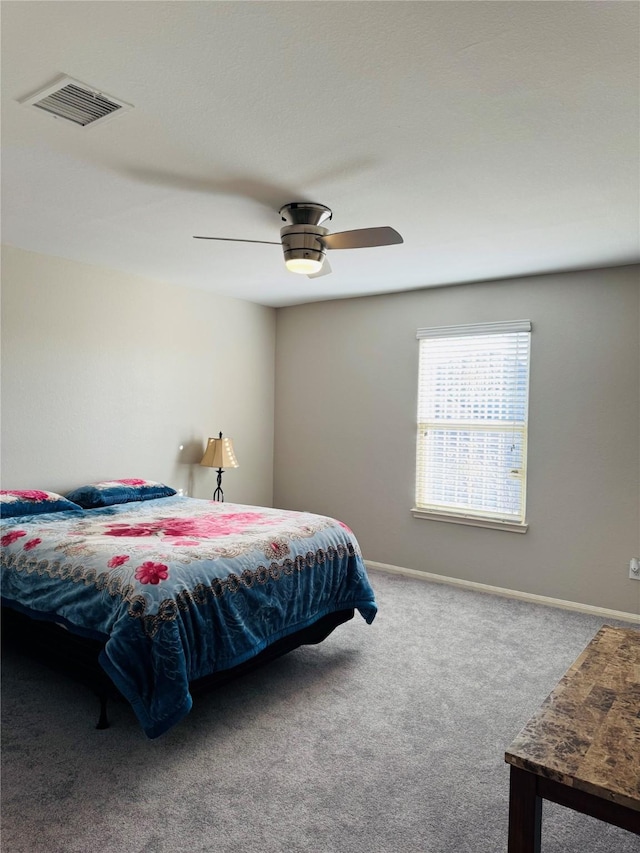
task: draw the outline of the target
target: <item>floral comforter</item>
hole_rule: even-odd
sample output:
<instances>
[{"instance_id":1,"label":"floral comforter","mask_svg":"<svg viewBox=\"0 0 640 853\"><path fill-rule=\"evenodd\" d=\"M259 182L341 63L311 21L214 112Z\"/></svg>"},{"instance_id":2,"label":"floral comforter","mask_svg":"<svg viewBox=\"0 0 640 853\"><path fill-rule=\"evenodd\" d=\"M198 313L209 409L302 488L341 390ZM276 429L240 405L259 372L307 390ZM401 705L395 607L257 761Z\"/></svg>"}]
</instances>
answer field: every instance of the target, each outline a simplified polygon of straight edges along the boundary
<instances>
[{"instance_id":1,"label":"floral comforter","mask_svg":"<svg viewBox=\"0 0 640 853\"><path fill-rule=\"evenodd\" d=\"M187 714L191 707L189 681L244 662L278 639L306 627L327 613L354 607L371 624L377 608L355 536L344 524L325 516L185 498L177 496L90 510L5 519L0 524L3 604L62 623L75 632L107 641L99 662L133 708L147 736L157 737Z\"/></svg>"}]
</instances>

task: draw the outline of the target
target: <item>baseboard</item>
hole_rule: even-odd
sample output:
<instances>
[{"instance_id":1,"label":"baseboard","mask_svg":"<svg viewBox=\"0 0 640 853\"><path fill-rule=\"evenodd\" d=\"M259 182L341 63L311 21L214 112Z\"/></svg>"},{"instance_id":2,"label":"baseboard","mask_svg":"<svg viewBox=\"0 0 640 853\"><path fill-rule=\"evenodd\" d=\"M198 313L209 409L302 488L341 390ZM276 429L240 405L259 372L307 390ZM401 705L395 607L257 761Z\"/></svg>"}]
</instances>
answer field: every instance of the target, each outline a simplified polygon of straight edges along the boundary
<instances>
[{"instance_id":1,"label":"baseboard","mask_svg":"<svg viewBox=\"0 0 640 853\"><path fill-rule=\"evenodd\" d=\"M640 625L640 615L550 597L513 590L465 580L416 570L373 561L365 560L365 565L369 569L407 576L425 581L448 584L479 592L492 594L563 609L580 612L600 617L624 621Z\"/></svg>"}]
</instances>

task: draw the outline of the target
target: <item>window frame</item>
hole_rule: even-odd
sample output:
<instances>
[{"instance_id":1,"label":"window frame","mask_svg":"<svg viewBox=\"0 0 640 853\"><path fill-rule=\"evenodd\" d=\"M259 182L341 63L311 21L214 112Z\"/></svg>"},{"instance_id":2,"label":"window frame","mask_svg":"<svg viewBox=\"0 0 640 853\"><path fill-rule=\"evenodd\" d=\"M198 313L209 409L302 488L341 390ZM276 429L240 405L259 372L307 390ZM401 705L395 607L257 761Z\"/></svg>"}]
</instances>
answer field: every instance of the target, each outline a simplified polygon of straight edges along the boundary
<instances>
[{"instance_id":1,"label":"window frame","mask_svg":"<svg viewBox=\"0 0 640 853\"><path fill-rule=\"evenodd\" d=\"M420 366L417 386L418 400L416 426L415 489L415 504L411 511L412 515L417 518L523 533L527 532L526 508L528 448L531 348L532 323L527 320L422 328L417 330L416 336L419 342L429 338L451 338L528 333L526 373L526 384L524 396L524 419L515 426L515 420L509 427L522 435L521 468L519 473L521 518L505 518L505 513L488 510L475 510L471 506L459 510L450 507L438 508L433 504L421 505L418 499L421 478L424 474L421 464L421 422L420 399L423 392L423 379ZM446 432L447 428L453 431L491 430L491 422L487 420L485 427L481 426L483 419L469 419L468 430L464 429L464 421L456 420L438 422L439 431ZM504 431L504 426L500 425L495 432ZM422 356L420 352L418 365L422 365Z\"/></svg>"}]
</instances>

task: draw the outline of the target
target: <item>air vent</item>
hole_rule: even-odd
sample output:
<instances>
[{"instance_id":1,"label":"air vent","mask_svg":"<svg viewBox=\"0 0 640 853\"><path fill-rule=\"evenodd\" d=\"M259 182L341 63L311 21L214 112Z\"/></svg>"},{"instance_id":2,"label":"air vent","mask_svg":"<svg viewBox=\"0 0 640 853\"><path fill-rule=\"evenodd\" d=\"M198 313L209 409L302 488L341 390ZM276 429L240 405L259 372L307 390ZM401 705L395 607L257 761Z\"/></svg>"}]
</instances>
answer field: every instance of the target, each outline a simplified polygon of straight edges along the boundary
<instances>
[{"instance_id":1,"label":"air vent","mask_svg":"<svg viewBox=\"0 0 640 853\"><path fill-rule=\"evenodd\" d=\"M59 119L63 119L79 126L84 127L103 122L113 116L131 109L132 105L104 93L67 76L58 79L55 83L27 98L20 101L20 103L33 106Z\"/></svg>"}]
</instances>

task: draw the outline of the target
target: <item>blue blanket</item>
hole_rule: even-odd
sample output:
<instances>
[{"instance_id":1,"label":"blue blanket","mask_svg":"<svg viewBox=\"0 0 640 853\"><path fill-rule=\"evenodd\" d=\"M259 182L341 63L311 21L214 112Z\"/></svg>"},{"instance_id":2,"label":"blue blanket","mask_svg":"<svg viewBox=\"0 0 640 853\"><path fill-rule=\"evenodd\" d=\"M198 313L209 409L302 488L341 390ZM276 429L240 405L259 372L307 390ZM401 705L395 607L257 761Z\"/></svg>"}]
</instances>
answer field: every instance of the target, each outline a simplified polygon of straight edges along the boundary
<instances>
[{"instance_id":1,"label":"blue blanket","mask_svg":"<svg viewBox=\"0 0 640 853\"><path fill-rule=\"evenodd\" d=\"M42 618L57 620L78 633L105 641L100 664L132 706L146 734L154 739L188 714L192 704L188 682L246 661L273 642L306 627L327 613L356 607L367 622L372 623L377 609L356 538L345 524L325 516L177 497L170 497L79 512L62 512L2 520L0 528L3 603Z\"/></svg>"}]
</instances>

